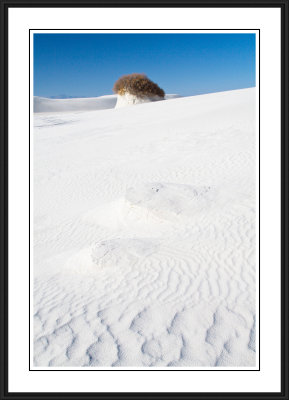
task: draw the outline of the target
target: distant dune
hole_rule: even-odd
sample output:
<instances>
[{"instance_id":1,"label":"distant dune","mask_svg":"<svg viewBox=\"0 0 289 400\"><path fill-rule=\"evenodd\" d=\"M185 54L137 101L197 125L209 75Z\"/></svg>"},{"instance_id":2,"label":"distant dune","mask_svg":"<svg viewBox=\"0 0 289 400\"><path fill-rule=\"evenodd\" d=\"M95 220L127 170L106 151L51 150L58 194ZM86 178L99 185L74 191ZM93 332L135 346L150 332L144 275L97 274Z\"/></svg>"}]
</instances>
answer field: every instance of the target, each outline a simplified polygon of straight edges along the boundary
<instances>
[{"instance_id":1,"label":"distant dune","mask_svg":"<svg viewBox=\"0 0 289 400\"><path fill-rule=\"evenodd\" d=\"M34 96L34 113L49 112L79 111L87 111L109 109L114 108L116 104L117 99L117 95L108 95L92 98L80 98L58 99L53 99ZM167 99L177 98L182 96L175 94L169 94L164 97Z\"/></svg>"}]
</instances>

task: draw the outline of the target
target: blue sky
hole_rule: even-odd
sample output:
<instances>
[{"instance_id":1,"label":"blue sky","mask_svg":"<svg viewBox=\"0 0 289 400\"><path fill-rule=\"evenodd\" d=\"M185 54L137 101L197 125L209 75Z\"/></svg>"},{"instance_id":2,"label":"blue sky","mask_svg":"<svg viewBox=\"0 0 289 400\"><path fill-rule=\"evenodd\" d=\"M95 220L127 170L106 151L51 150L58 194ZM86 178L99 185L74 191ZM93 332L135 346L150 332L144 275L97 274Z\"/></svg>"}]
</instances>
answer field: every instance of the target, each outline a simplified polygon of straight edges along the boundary
<instances>
[{"instance_id":1,"label":"blue sky","mask_svg":"<svg viewBox=\"0 0 289 400\"><path fill-rule=\"evenodd\" d=\"M213 33L195 34L167 34L163 33L127 34L92 34L42 33L34 35L34 95L48 97L65 95L75 97L95 97L112 93L112 88L115 81L122 75L135 72L144 73L168 93L177 93L183 95L194 95L227 90L246 88L255 86L255 34L217 34Z\"/></svg>"}]
</instances>

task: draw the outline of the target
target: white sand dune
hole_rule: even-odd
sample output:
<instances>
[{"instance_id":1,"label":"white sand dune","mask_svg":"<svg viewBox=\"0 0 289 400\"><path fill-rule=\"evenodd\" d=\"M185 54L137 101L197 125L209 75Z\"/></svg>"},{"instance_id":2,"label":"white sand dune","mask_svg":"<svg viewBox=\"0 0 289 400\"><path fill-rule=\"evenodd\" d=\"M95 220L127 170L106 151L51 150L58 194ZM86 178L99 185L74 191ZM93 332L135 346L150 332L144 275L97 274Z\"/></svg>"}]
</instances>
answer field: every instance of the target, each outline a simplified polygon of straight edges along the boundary
<instances>
[{"instance_id":1,"label":"white sand dune","mask_svg":"<svg viewBox=\"0 0 289 400\"><path fill-rule=\"evenodd\" d=\"M50 114L48 103L40 102L42 112L35 114L34 143L34 240L34 365L44 367L226 367L255 367L256 295L255 271L256 267L255 235L256 203L255 88L190 97L180 98L112 110L113 96L92 99L54 100ZM70 112L66 105L75 103Z\"/></svg>"},{"instance_id":2,"label":"white sand dune","mask_svg":"<svg viewBox=\"0 0 289 400\"><path fill-rule=\"evenodd\" d=\"M93 98L80 98L58 99L54 99L35 96L34 101L33 109L34 113L44 113L71 111L86 111L108 109L114 108L116 104L117 100L117 95L106 95L102 96ZM182 97L180 95L174 94L168 94L165 97L166 100Z\"/></svg>"}]
</instances>

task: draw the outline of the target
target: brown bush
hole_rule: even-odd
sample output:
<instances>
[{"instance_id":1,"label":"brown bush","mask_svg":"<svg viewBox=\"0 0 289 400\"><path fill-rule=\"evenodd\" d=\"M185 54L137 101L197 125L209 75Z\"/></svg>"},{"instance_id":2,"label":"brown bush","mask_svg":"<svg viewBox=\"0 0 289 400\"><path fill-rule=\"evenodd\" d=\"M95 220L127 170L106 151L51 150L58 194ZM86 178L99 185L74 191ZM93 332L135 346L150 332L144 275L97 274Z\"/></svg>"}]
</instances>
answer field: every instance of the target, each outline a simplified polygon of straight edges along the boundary
<instances>
[{"instance_id":1,"label":"brown bush","mask_svg":"<svg viewBox=\"0 0 289 400\"><path fill-rule=\"evenodd\" d=\"M126 92L129 92L131 94L136 95L140 97L153 96L158 96L164 99L165 92L155 83L148 79L145 74L133 73L134 74L125 75L119 78L114 84L113 91L118 94L122 95Z\"/></svg>"}]
</instances>

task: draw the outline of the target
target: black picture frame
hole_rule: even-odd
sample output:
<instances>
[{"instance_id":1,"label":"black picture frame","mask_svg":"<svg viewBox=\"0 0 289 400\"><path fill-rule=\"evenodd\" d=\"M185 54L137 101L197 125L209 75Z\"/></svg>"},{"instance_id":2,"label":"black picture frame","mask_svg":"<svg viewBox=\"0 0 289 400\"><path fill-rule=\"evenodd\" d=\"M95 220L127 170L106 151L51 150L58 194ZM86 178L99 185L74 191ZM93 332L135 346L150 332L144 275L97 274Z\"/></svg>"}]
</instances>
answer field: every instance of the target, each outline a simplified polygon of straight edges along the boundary
<instances>
[{"instance_id":1,"label":"black picture frame","mask_svg":"<svg viewBox=\"0 0 289 400\"><path fill-rule=\"evenodd\" d=\"M289 203L289 170L288 111L289 107L288 100L288 73L289 67L288 63L289 37L288 27L289 11L289 5L288 0L182 0L178 2L173 0L85 0L0 0L1 8L0 24L1 28L1 110L0 115L1 133L0 137L1 169L0 181L1 217L0 229L1 235L1 285L0 289L1 303L1 380L0 399L22 399L26 398L49 399L61 398L66 399L84 399L88 398L105 399L131 398L140 399L175 399L179 398L190 399L212 399L216 398L239 399L289 399L289 326L288 298L289 286L289 266L288 249L289 237L288 233L289 221L288 207ZM229 7L279 8L281 12L281 112L280 120L281 128L281 265L281 391L272 393L219 392L215 393L205 392L184 392L163 393L144 392L126 393L102 392L86 393L22 392L9 392L8 383L8 366L9 362L8 351L8 277L9 273L8 242L9 223L8 218L8 189L9 185L8 162L8 144L9 140L8 129L8 100L9 96L8 79L8 13L10 9L16 7L29 8L33 7L74 8L99 7L173 7L178 8L187 7L216 8Z\"/></svg>"}]
</instances>

